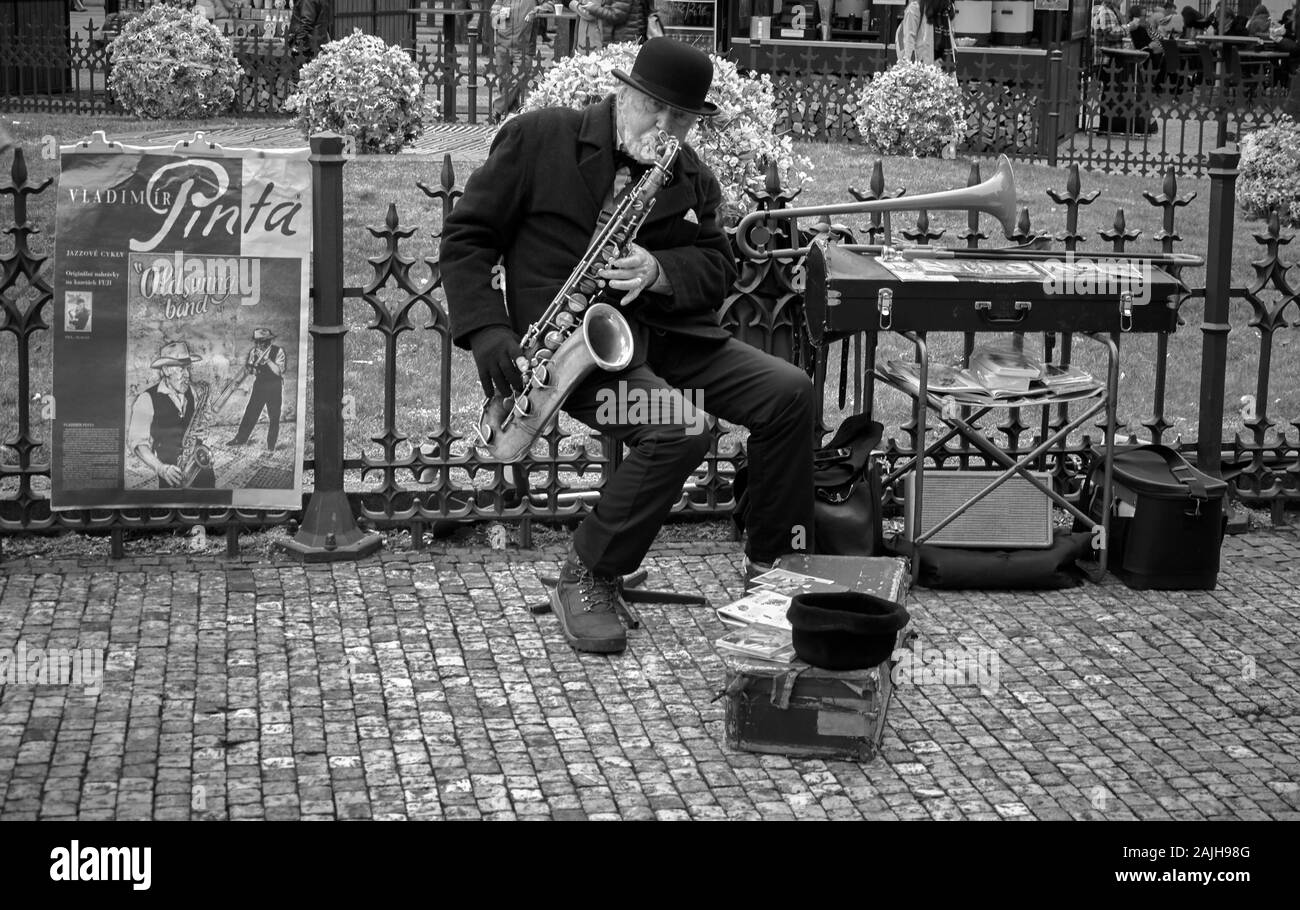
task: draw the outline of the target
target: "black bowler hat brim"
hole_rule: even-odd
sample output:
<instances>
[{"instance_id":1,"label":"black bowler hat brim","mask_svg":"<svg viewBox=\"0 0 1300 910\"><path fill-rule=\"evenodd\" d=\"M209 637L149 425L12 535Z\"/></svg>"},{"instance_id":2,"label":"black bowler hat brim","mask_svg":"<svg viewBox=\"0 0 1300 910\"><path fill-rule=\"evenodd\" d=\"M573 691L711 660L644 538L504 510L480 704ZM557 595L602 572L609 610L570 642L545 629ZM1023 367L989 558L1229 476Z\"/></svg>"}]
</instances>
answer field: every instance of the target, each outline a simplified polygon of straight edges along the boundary
<instances>
[{"instance_id":1,"label":"black bowler hat brim","mask_svg":"<svg viewBox=\"0 0 1300 910\"><path fill-rule=\"evenodd\" d=\"M719 111L718 107L705 98L713 76L713 66L707 55L695 48L668 38L653 38L641 47L630 74L620 69L614 69L614 75L626 84L671 107L700 116L715 116Z\"/></svg>"}]
</instances>

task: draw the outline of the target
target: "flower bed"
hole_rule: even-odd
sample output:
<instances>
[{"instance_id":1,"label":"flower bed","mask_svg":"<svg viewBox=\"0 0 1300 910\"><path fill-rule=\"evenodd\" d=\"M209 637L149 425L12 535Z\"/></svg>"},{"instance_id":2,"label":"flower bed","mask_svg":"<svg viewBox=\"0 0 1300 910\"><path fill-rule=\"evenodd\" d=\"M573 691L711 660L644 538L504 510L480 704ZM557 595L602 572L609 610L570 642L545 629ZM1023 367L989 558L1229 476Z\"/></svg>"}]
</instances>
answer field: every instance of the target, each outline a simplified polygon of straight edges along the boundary
<instances>
[{"instance_id":1,"label":"flower bed","mask_svg":"<svg viewBox=\"0 0 1300 910\"><path fill-rule=\"evenodd\" d=\"M806 157L794 154L790 136L778 134L775 98L769 76L742 76L734 63L710 53L715 75L707 98L719 107L718 116L704 119L686 138L719 180L723 195L723 217L738 217L753 206L744 191L761 192L769 162L775 164L783 187L793 187L805 181L810 164ZM547 70L530 91L522 110L559 106L580 109L603 98L622 84L613 73L614 69L631 71L639 45L632 43L612 44L591 53L566 58Z\"/></svg>"},{"instance_id":2,"label":"flower bed","mask_svg":"<svg viewBox=\"0 0 1300 910\"><path fill-rule=\"evenodd\" d=\"M124 25L121 32L107 47L112 66L108 84L124 111L138 117L180 119L200 119L224 113L233 105L242 74L229 41L199 12L165 4L156 4Z\"/></svg>"},{"instance_id":3,"label":"flower bed","mask_svg":"<svg viewBox=\"0 0 1300 910\"><path fill-rule=\"evenodd\" d=\"M957 145L965 139L970 113L964 92L956 76L932 65L905 61L876 74L863 89L855 119L864 142L882 155L938 156L953 157Z\"/></svg>"},{"instance_id":4,"label":"flower bed","mask_svg":"<svg viewBox=\"0 0 1300 910\"><path fill-rule=\"evenodd\" d=\"M1281 224L1300 225L1300 124L1289 117L1284 117L1271 126L1246 134L1241 141L1237 199L1246 213L1256 217L1264 217L1276 209Z\"/></svg>"},{"instance_id":5,"label":"flower bed","mask_svg":"<svg viewBox=\"0 0 1300 910\"><path fill-rule=\"evenodd\" d=\"M357 151L395 153L414 142L423 132L426 115L437 117L438 102L424 98L423 82L416 66L400 47L388 45L381 39L355 30L351 36L324 44L319 55L300 70L298 90L286 100L286 109L298 112L297 124L306 136L321 130L334 131L351 138Z\"/></svg>"}]
</instances>

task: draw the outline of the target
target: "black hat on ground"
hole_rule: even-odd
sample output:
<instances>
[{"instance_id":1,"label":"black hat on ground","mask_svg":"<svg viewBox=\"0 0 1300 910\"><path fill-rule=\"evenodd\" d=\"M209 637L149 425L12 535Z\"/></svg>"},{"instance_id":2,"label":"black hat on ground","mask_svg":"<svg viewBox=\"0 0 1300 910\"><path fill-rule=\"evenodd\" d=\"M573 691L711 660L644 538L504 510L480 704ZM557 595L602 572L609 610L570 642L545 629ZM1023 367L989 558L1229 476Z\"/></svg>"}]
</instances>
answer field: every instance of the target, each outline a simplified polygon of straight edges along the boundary
<instances>
[{"instance_id":1,"label":"black hat on ground","mask_svg":"<svg viewBox=\"0 0 1300 910\"><path fill-rule=\"evenodd\" d=\"M876 666L888 659L894 650L898 632L905 627L910 618L902 604L858 592L812 593L795 595L787 612L792 628L792 639L796 655L812 666L835 671L864 669Z\"/></svg>"},{"instance_id":2,"label":"black hat on ground","mask_svg":"<svg viewBox=\"0 0 1300 910\"><path fill-rule=\"evenodd\" d=\"M713 66L707 54L694 47L666 37L656 37L646 42L639 50L630 75L619 68L614 70L615 76L632 87L669 106L697 115L712 116L718 113L718 107L705 99L713 78Z\"/></svg>"}]
</instances>

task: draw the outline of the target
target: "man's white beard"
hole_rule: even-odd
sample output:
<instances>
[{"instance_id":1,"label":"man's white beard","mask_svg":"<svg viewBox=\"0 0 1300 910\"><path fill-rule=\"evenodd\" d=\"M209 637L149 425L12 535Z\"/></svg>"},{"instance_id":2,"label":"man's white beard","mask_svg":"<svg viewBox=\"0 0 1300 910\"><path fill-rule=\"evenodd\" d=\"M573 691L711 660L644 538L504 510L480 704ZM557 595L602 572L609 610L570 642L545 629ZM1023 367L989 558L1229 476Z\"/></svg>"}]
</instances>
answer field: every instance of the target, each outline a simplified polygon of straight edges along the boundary
<instances>
[{"instance_id":1,"label":"man's white beard","mask_svg":"<svg viewBox=\"0 0 1300 910\"><path fill-rule=\"evenodd\" d=\"M637 136L626 139L624 143L627 151L634 159L646 164L653 164L658 158L658 129L650 129Z\"/></svg>"}]
</instances>

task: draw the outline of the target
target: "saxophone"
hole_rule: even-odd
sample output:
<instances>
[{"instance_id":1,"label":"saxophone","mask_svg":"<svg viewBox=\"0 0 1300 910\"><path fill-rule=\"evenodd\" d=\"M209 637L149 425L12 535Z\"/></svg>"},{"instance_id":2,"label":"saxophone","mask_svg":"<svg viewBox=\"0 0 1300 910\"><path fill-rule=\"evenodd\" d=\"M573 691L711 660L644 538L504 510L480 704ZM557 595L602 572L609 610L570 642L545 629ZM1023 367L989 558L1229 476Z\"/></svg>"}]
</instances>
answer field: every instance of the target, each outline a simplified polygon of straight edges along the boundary
<instances>
[{"instance_id":1,"label":"saxophone","mask_svg":"<svg viewBox=\"0 0 1300 910\"><path fill-rule=\"evenodd\" d=\"M667 180L680 146L676 139L662 130L659 135L659 158L631 190L626 192L606 222L599 226L586 252L541 317L529 327L521 340L522 356L515 361L523 376L523 390L514 396L492 396L483 403L477 429L481 445L495 461L513 463L524 457L572 391L597 367L610 371L622 370L631 361L633 342L631 330L622 314L605 300L610 291L596 277L607 262L621 257L655 204L655 195Z\"/></svg>"},{"instance_id":2,"label":"saxophone","mask_svg":"<svg viewBox=\"0 0 1300 910\"><path fill-rule=\"evenodd\" d=\"M203 381L192 381L190 385L194 399L194 415L182 438L181 453L178 462L182 475L179 487L189 488L202 470L213 466L213 458L210 448L205 445L201 434L205 432L211 413L207 406L210 395L210 383Z\"/></svg>"}]
</instances>

